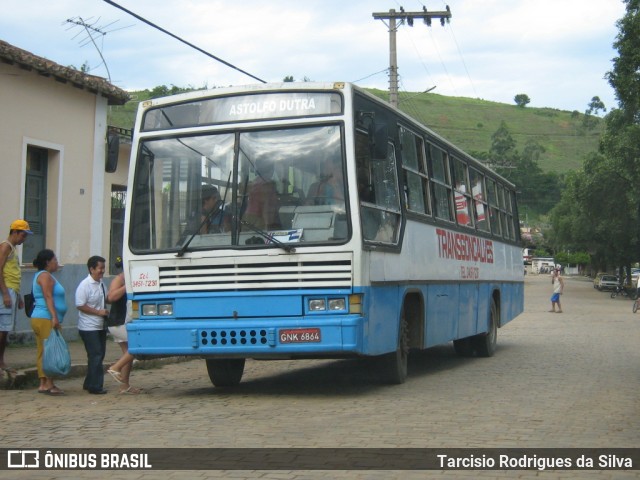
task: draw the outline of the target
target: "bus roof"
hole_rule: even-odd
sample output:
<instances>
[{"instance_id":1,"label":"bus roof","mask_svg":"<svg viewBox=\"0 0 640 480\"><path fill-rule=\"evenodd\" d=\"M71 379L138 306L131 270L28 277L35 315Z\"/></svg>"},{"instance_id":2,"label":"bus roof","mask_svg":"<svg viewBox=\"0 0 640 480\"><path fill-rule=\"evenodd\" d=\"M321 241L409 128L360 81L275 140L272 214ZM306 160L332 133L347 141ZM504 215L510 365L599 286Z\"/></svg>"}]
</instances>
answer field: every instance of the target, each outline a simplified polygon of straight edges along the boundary
<instances>
[{"instance_id":1,"label":"bus roof","mask_svg":"<svg viewBox=\"0 0 640 480\"><path fill-rule=\"evenodd\" d=\"M276 83L263 83L249 84L188 92L144 101L140 105L141 111L153 107L177 103L186 103L212 97L227 96L245 93L259 93L285 91L307 91L312 90L341 91L350 90L368 98L373 101L392 109L399 116L408 122L428 131L431 136L454 153L471 160L477 169L488 172L513 189L515 185L479 160L455 145L416 119L398 109L394 108L385 100L350 82L278 82Z\"/></svg>"}]
</instances>

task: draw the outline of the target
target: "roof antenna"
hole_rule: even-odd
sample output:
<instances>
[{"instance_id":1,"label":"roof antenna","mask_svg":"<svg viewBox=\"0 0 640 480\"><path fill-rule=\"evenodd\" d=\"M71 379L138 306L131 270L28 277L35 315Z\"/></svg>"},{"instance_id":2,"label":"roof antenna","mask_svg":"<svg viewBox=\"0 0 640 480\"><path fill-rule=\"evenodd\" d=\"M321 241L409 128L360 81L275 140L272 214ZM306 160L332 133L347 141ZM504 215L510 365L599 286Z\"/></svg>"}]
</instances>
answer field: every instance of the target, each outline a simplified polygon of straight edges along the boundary
<instances>
[{"instance_id":1,"label":"roof antenna","mask_svg":"<svg viewBox=\"0 0 640 480\"><path fill-rule=\"evenodd\" d=\"M108 32L104 30L117 22L117 20L101 27L97 26L96 25L101 18L96 19L93 23L89 23L80 16L68 19L67 18L66 23L82 27L84 32L86 33L86 37L81 38L81 47L86 45L92 43L96 49L102 60L102 63L106 69L109 82L112 83L110 73L105 59L102 53L102 47L98 46L94 38L101 35L103 40L106 34L119 29L112 30ZM75 38L81 34L77 33L73 38ZM75 27L71 26L70 29Z\"/></svg>"}]
</instances>

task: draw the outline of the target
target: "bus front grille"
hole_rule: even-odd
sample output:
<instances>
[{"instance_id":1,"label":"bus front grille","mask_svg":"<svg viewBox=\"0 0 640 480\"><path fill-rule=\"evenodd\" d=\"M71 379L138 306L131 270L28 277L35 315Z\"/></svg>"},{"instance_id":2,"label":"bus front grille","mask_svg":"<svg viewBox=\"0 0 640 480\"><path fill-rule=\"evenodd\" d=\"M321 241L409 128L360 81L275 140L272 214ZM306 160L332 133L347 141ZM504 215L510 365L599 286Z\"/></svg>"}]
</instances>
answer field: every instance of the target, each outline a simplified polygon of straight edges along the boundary
<instances>
[{"instance_id":1,"label":"bus front grille","mask_svg":"<svg viewBox=\"0 0 640 480\"><path fill-rule=\"evenodd\" d=\"M351 254L333 254L322 260L307 260L299 258L287 259L282 256L238 257L231 259L199 259L184 266L159 264L160 291L179 291L234 290L312 288L351 288L353 278Z\"/></svg>"}]
</instances>

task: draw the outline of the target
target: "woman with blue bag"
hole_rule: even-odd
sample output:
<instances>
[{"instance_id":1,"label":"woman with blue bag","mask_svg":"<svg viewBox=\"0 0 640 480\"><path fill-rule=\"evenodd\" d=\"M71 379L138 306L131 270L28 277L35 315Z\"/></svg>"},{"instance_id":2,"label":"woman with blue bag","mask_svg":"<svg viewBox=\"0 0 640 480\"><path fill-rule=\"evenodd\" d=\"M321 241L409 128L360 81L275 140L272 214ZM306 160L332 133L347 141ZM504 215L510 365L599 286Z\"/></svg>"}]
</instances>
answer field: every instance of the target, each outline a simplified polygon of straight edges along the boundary
<instances>
[{"instance_id":1,"label":"woman with blue bag","mask_svg":"<svg viewBox=\"0 0 640 480\"><path fill-rule=\"evenodd\" d=\"M35 301L35 305L31 318L31 325L36 337L37 345L37 367L40 384L38 389L39 393L56 396L65 394L54 384L53 379L47 376L43 369L44 340L49 338L52 330L59 330L55 333L60 335L61 325L67 309L65 298L65 291L62 285L51 275L58 270L59 266L55 253L49 249L42 249L32 263L39 270L34 277L32 287Z\"/></svg>"}]
</instances>

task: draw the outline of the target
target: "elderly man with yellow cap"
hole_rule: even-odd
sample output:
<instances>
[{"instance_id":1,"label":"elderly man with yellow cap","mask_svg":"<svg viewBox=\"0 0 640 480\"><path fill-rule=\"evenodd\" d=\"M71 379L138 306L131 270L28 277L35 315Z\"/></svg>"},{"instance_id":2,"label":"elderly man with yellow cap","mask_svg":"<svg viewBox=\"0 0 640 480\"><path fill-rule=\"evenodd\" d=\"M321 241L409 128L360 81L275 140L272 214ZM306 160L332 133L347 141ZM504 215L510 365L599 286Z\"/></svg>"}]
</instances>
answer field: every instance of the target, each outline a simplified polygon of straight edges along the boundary
<instances>
[{"instance_id":1,"label":"elderly man with yellow cap","mask_svg":"<svg viewBox=\"0 0 640 480\"><path fill-rule=\"evenodd\" d=\"M14 331L17 311L23 308L24 304L20 295L21 271L16 247L22 244L32 232L27 221L19 219L11 223L8 239L0 243L0 289L2 296L2 302L0 302L0 369L10 372L11 370L5 362L4 355L9 332Z\"/></svg>"}]
</instances>

